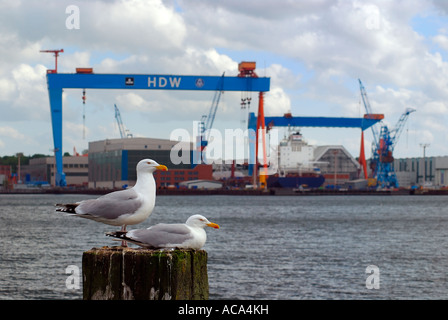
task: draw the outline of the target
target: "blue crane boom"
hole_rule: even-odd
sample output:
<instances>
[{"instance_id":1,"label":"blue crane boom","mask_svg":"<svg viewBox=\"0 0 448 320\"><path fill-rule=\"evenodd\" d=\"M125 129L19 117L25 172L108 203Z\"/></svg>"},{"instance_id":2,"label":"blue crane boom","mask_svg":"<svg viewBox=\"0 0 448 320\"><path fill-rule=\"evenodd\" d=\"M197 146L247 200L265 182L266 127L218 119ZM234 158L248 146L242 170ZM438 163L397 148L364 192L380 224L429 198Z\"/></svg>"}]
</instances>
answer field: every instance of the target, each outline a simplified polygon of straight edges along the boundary
<instances>
[{"instance_id":1,"label":"blue crane boom","mask_svg":"<svg viewBox=\"0 0 448 320\"><path fill-rule=\"evenodd\" d=\"M213 126L213 125L215 118L217 109L219 104L223 86L225 73L223 73L221 80L218 84L212 103L208 116L206 118L202 118L204 121L204 125L203 129L206 134L205 139L206 142L208 142L210 135L210 131Z\"/></svg>"},{"instance_id":2,"label":"blue crane boom","mask_svg":"<svg viewBox=\"0 0 448 320\"><path fill-rule=\"evenodd\" d=\"M199 124L198 132L200 137L197 137L197 144L198 142L197 149L199 158L197 163L205 163L206 161L204 152L207 145L210 137L211 129L213 126L214 121L222 92L222 89L224 81L224 77L225 73L223 73L221 81L218 84L217 90L214 95L210 109L208 115L203 115Z\"/></svg>"},{"instance_id":3,"label":"blue crane boom","mask_svg":"<svg viewBox=\"0 0 448 320\"><path fill-rule=\"evenodd\" d=\"M115 112L115 117L117 121L121 138L132 138L133 136L125 127L122 121L121 115L119 110L116 104L114 104Z\"/></svg>"},{"instance_id":4,"label":"blue crane boom","mask_svg":"<svg viewBox=\"0 0 448 320\"><path fill-rule=\"evenodd\" d=\"M366 117L368 118L372 118L370 117L374 116L365 88L360 79L358 79L360 87L361 97L363 101L363 103L365 107L366 113ZM374 143L377 147L378 146L379 138L378 130L376 125L372 125L371 127L373 138Z\"/></svg>"},{"instance_id":5,"label":"blue crane boom","mask_svg":"<svg viewBox=\"0 0 448 320\"><path fill-rule=\"evenodd\" d=\"M379 143L380 143L378 130L376 124L371 127L373 139L371 149L371 157L370 166L372 173L372 177L376 177L378 172L379 164L379 153L378 151L380 147ZM373 115L369 100L364 86L360 79L358 79L360 87L361 98L362 98L366 113L366 117L370 117Z\"/></svg>"},{"instance_id":6,"label":"blue crane boom","mask_svg":"<svg viewBox=\"0 0 448 320\"><path fill-rule=\"evenodd\" d=\"M392 151L393 151L400 136L406 122L410 114L411 113L416 111L416 110L411 108L407 108L403 114L402 114L395 127L392 131L391 129Z\"/></svg>"}]
</instances>

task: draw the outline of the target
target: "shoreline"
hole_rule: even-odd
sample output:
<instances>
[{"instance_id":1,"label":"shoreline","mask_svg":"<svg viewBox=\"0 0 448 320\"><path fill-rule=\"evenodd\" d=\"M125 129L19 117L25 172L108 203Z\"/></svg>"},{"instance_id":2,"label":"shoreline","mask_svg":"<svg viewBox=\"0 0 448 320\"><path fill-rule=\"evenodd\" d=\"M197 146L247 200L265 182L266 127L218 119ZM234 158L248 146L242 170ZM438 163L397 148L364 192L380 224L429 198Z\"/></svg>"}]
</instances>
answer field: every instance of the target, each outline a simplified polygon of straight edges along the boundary
<instances>
[{"instance_id":1,"label":"shoreline","mask_svg":"<svg viewBox=\"0 0 448 320\"><path fill-rule=\"evenodd\" d=\"M266 195L287 196L296 196L319 195L323 196L328 195L401 195L448 195L448 189L444 189L434 190L430 189L416 190L382 190L378 191L374 190L304 190L298 191L293 189L281 188L273 188L268 190L240 189L161 189L157 189L157 196L170 195L241 195L262 196ZM0 194L74 194L103 195L114 191L118 191L123 189L85 189L63 188L50 188L48 189L31 189L1 190Z\"/></svg>"}]
</instances>

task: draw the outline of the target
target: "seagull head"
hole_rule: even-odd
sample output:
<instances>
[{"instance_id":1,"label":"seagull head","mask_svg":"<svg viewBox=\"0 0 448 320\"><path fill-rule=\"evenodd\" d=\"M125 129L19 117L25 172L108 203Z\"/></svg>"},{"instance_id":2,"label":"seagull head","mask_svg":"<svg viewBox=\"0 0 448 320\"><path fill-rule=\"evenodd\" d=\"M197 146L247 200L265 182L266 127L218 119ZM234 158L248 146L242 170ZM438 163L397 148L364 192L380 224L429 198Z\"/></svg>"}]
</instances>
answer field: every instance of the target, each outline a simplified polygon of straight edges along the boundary
<instances>
[{"instance_id":1,"label":"seagull head","mask_svg":"<svg viewBox=\"0 0 448 320\"><path fill-rule=\"evenodd\" d=\"M137 172L147 172L152 173L156 171L157 170L167 171L168 170L166 166L158 164L156 161L149 159L143 159L145 160L141 160L137 165Z\"/></svg>"},{"instance_id":2,"label":"seagull head","mask_svg":"<svg viewBox=\"0 0 448 320\"><path fill-rule=\"evenodd\" d=\"M186 224L187 225L191 227L196 227L203 228L207 226L217 229L219 229L220 228L218 224L210 222L208 219L201 215L197 214L192 216L191 216L187 219Z\"/></svg>"}]
</instances>

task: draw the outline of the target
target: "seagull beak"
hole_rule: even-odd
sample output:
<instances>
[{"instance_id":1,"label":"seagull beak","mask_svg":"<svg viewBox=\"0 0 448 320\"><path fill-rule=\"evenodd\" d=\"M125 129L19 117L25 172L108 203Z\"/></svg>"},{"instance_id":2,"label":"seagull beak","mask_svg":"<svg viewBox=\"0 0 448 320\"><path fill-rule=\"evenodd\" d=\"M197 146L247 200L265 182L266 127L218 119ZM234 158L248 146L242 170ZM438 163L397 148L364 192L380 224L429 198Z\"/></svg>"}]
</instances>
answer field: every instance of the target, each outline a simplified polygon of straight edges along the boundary
<instances>
[{"instance_id":1,"label":"seagull beak","mask_svg":"<svg viewBox=\"0 0 448 320\"><path fill-rule=\"evenodd\" d=\"M219 229L220 228L218 224L214 223L211 223L211 222L207 224L207 226L217 229Z\"/></svg>"},{"instance_id":2,"label":"seagull beak","mask_svg":"<svg viewBox=\"0 0 448 320\"><path fill-rule=\"evenodd\" d=\"M164 171L168 171L168 168L164 165L160 165L156 166L156 169L159 170Z\"/></svg>"}]
</instances>

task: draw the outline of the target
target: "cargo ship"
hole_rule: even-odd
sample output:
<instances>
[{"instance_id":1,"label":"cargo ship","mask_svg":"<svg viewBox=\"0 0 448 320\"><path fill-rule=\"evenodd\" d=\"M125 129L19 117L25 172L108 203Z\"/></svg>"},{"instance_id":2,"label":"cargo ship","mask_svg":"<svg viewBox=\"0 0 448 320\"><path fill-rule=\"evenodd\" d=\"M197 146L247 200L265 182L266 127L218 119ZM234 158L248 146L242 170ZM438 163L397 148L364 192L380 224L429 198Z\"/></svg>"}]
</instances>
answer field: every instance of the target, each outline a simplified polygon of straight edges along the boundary
<instances>
[{"instance_id":1,"label":"cargo ship","mask_svg":"<svg viewBox=\"0 0 448 320\"><path fill-rule=\"evenodd\" d=\"M313 189L321 187L324 183L325 179L318 168L313 165L314 157L314 147L310 145L303 139L302 134L298 131L290 132L288 137L283 139L278 145L277 173L268 177L267 182L268 188L285 188L302 189L311 188Z\"/></svg>"}]
</instances>

